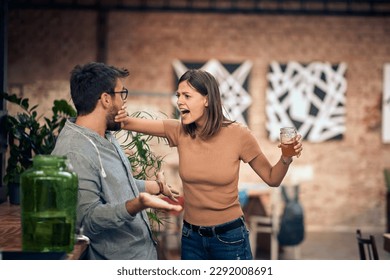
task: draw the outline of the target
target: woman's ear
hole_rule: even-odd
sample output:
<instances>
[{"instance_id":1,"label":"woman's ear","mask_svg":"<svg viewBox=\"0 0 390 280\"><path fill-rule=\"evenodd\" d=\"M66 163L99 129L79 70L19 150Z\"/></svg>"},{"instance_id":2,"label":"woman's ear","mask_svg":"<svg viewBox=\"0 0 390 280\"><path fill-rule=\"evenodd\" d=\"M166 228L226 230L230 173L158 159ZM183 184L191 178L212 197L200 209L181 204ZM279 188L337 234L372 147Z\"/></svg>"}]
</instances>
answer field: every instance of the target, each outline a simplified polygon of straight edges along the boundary
<instances>
[{"instance_id":1,"label":"woman's ear","mask_svg":"<svg viewBox=\"0 0 390 280\"><path fill-rule=\"evenodd\" d=\"M205 96L204 106L207 108L208 106L208 96Z\"/></svg>"}]
</instances>

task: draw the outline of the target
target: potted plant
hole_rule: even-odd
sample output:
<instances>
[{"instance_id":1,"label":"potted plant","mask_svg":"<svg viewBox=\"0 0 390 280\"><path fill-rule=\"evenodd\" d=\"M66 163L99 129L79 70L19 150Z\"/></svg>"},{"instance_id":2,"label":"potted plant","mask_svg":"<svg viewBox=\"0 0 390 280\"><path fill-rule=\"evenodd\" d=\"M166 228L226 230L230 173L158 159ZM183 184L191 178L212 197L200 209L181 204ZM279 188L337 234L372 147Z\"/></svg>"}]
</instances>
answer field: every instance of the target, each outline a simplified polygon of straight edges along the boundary
<instances>
[{"instance_id":1,"label":"potted plant","mask_svg":"<svg viewBox=\"0 0 390 280\"><path fill-rule=\"evenodd\" d=\"M132 168L134 178L142 180L146 180L155 178L157 174L161 169L164 158L165 157L157 155L152 151L150 143L155 137L158 143L162 141L166 142L166 139L129 131L125 131L124 134L125 138L122 142L121 146L126 152ZM156 239L160 240L159 236L162 230L161 226L170 222L167 211L161 211L157 209L148 209L147 212L153 233ZM132 117L141 118L149 118L154 119L154 116L146 112L142 111L143 112L136 112L131 115ZM159 259L166 259L167 257L161 245L161 241L158 241L158 251Z\"/></svg>"},{"instance_id":2,"label":"potted plant","mask_svg":"<svg viewBox=\"0 0 390 280\"><path fill-rule=\"evenodd\" d=\"M21 173L32 166L32 156L39 154L50 154L54 147L56 138L58 134L64 125L67 118L76 116L76 112L73 107L64 100L55 100L52 109L52 114L51 118L42 115L38 115L37 109L39 105L30 106L28 98L18 98L15 94L1 93L1 97L9 102L19 106L21 110L15 116L7 115L5 123L5 130L8 136L7 143L9 147L9 157L7 162L7 166L4 178L4 182L8 187L9 199L12 204L19 204L19 182Z\"/></svg>"}]
</instances>

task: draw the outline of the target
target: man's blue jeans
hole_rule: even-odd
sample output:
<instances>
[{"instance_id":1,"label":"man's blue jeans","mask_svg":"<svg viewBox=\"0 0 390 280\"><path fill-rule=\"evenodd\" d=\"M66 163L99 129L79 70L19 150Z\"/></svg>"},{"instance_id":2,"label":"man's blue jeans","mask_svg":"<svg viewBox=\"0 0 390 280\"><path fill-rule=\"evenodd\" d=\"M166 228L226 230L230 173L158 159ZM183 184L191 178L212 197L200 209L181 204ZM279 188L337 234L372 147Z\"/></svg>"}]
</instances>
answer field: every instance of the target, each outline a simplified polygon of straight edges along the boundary
<instances>
[{"instance_id":1,"label":"man's blue jeans","mask_svg":"<svg viewBox=\"0 0 390 280\"><path fill-rule=\"evenodd\" d=\"M223 233L216 234L212 234L212 236L202 236L202 232L192 230L190 226L184 224L182 231L181 258L183 260L252 260L251 250L249 240L249 233L244 223L243 218L238 218L242 220L242 225L234 229L229 230ZM227 223L225 224L234 223L236 220Z\"/></svg>"}]
</instances>

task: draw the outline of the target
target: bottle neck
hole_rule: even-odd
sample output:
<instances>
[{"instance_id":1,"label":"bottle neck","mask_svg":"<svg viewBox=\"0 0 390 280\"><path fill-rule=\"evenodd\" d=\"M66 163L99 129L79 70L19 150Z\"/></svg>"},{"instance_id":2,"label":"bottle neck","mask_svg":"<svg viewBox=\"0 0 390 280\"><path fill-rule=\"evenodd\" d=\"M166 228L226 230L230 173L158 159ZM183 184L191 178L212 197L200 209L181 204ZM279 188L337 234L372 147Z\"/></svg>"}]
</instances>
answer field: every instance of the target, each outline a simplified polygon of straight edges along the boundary
<instances>
[{"instance_id":1,"label":"bottle neck","mask_svg":"<svg viewBox=\"0 0 390 280\"><path fill-rule=\"evenodd\" d=\"M33 158L33 166L34 168L45 169L65 169L66 167L66 159L65 157L49 155L38 155Z\"/></svg>"}]
</instances>

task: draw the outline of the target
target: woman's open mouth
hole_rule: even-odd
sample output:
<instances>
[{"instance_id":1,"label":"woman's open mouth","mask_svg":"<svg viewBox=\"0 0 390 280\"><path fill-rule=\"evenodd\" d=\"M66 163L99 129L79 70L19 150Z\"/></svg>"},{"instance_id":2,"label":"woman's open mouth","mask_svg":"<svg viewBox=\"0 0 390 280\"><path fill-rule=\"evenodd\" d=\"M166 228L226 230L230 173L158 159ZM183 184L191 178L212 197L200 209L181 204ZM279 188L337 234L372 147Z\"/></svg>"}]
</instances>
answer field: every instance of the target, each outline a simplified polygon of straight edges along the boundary
<instances>
[{"instance_id":1,"label":"woman's open mouth","mask_svg":"<svg viewBox=\"0 0 390 280\"><path fill-rule=\"evenodd\" d=\"M187 109L180 109L181 116L183 117L189 113L191 112Z\"/></svg>"}]
</instances>

